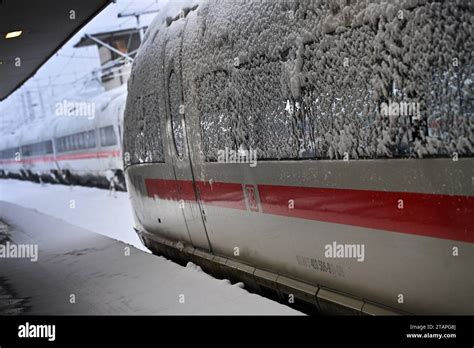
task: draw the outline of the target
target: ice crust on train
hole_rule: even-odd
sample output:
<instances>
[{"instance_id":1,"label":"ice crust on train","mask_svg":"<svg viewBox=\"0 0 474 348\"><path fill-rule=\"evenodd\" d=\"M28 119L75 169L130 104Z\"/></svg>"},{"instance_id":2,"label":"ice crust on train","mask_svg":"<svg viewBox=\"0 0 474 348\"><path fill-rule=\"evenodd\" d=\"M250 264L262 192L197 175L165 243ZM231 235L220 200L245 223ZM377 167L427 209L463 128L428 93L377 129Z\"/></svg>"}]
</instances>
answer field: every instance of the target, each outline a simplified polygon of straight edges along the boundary
<instances>
[{"instance_id":1,"label":"ice crust on train","mask_svg":"<svg viewBox=\"0 0 474 348\"><path fill-rule=\"evenodd\" d=\"M422 0L382 1L311 1L191 0L174 2L167 11L163 11L150 27L135 63L129 88L128 113L132 113L133 103L141 96L163 89L166 76L162 74L162 51L165 40L169 39L165 54L177 49L180 43L175 34L185 28L181 56L186 113L200 113L199 130L203 144L198 144L207 160L216 160L218 148L257 148L259 159L309 158L322 159L342 159L346 153L351 159L438 156L449 157L456 153L460 156L472 156L474 149L473 85L472 80L474 3L468 0L433 2ZM158 134L150 115L145 112L141 123L130 117L126 121L131 135L125 144L144 162L160 155L147 148L147 134ZM420 114L386 115L381 111L384 104L418 103ZM142 146L133 134L142 134ZM167 111L160 106L159 114L164 116ZM179 11L184 8L183 18L179 18Z\"/></svg>"}]
</instances>

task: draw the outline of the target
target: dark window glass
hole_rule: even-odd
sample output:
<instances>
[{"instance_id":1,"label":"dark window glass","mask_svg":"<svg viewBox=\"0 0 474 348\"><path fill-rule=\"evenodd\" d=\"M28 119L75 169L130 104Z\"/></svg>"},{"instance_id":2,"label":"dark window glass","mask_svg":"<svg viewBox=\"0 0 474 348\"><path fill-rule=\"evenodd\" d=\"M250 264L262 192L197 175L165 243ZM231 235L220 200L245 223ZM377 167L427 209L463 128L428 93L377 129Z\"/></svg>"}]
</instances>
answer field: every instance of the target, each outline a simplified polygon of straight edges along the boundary
<instances>
[{"instance_id":1,"label":"dark window glass","mask_svg":"<svg viewBox=\"0 0 474 348\"><path fill-rule=\"evenodd\" d=\"M96 147L95 131L93 130L86 132L87 146L87 148L92 148Z\"/></svg>"},{"instance_id":2,"label":"dark window glass","mask_svg":"<svg viewBox=\"0 0 474 348\"><path fill-rule=\"evenodd\" d=\"M77 134L74 136L75 140L75 144L76 150L80 150L81 148L80 140L81 138L81 134Z\"/></svg>"},{"instance_id":3,"label":"dark window glass","mask_svg":"<svg viewBox=\"0 0 474 348\"><path fill-rule=\"evenodd\" d=\"M45 154L52 154L53 152L53 145L51 140L44 142L45 152Z\"/></svg>"},{"instance_id":4,"label":"dark window glass","mask_svg":"<svg viewBox=\"0 0 474 348\"><path fill-rule=\"evenodd\" d=\"M79 141L79 147L80 149L84 149L86 148L85 143L85 133L81 133L78 135Z\"/></svg>"},{"instance_id":5,"label":"dark window glass","mask_svg":"<svg viewBox=\"0 0 474 348\"><path fill-rule=\"evenodd\" d=\"M88 149L96 147L95 133L94 129L90 131L88 131L66 136L58 138L57 137L55 141L58 152L65 152ZM50 145L52 152L52 143L49 145L47 145L48 149Z\"/></svg>"},{"instance_id":6,"label":"dark window glass","mask_svg":"<svg viewBox=\"0 0 474 348\"><path fill-rule=\"evenodd\" d=\"M28 145L21 147L21 149L22 155L27 157L31 155L31 147Z\"/></svg>"},{"instance_id":7,"label":"dark window glass","mask_svg":"<svg viewBox=\"0 0 474 348\"><path fill-rule=\"evenodd\" d=\"M10 148L0 151L0 158L5 159L11 159L11 160L15 159L16 155L16 154L20 152L20 148Z\"/></svg>"},{"instance_id":8,"label":"dark window glass","mask_svg":"<svg viewBox=\"0 0 474 348\"><path fill-rule=\"evenodd\" d=\"M108 126L106 127L100 128L99 133L100 131L101 146L108 146L117 145L117 140L113 126Z\"/></svg>"},{"instance_id":9,"label":"dark window glass","mask_svg":"<svg viewBox=\"0 0 474 348\"><path fill-rule=\"evenodd\" d=\"M47 141L43 142L26 145L21 148L22 152L22 155L26 157L33 156L39 156L51 154L53 153L52 145L52 141Z\"/></svg>"},{"instance_id":10,"label":"dark window glass","mask_svg":"<svg viewBox=\"0 0 474 348\"><path fill-rule=\"evenodd\" d=\"M66 151L72 151L72 140L71 136L67 136L66 139Z\"/></svg>"},{"instance_id":11,"label":"dark window glass","mask_svg":"<svg viewBox=\"0 0 474 348\"><path fill-rule=\"evenodd\" d=\"M71 141L71 151L76 151L77 149L76 137L75 135L71 135L70 137Z\"/></svg>"}]
</instances>

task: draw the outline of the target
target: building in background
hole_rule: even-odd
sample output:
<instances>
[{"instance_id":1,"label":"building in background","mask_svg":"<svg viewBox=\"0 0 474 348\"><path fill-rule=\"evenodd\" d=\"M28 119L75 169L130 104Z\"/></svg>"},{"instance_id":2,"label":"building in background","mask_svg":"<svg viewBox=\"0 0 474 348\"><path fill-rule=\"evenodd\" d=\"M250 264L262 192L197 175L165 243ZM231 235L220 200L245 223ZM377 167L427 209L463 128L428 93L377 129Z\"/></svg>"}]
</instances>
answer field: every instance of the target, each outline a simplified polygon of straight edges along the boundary
<instances>
[{"instance_id":1,"label":"building in background","mask_svg":"<svg viewBox=\"0 0 474 348\"><path fill-rule=\"evenodd\" d=\"M129 29L114 31L103 32L90 35L86 35L73 47L77 48L95 46L98 48L101 68L99 72L99 78L105 90L110 90L127 83L131 69L131 61L136 54L140 45L141 39L140 28Z\"/></svg>"}]
</instances>

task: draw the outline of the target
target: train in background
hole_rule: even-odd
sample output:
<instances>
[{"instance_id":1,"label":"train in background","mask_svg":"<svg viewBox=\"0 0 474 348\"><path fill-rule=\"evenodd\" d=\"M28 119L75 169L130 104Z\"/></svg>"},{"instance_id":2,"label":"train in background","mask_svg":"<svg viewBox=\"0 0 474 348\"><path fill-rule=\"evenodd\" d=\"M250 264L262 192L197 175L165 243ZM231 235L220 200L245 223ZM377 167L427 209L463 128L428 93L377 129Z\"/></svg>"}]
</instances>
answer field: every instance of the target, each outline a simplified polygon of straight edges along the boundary
<instances>
[{"instance_id":1,"label":"train in background","mask_svg":"<svg viewBox=\"0 0 474 348\"><path fill-rule=\"evenodd\" d=\"M99 96L83 102L65 101L56 104L54 110L57 115L20 129L13 134L7 135L0 140L0 177L14 178L42 182L59 183L71 185L75 184L108 188L112 185L119 190L125 190L121 149L123 126L123 116L127 91L125 85L103 93Z\"/></svg>"},{"instance_id":2,"label":"train in background","mask_svg":"<svg viewBox=\"0 0 474 348\"><path fill-rule=\"evenodd\" d=\"M137 234L150 250L184 264L190 260L216 276L244 282L248 288L277 297L287 304L308 306L318 312L348 314L474 314L472 265L474 261L474 178L472 72L472 1L395 1L275 1L191 0L181 11L169 15L163 10L148 30L131 70L124 123L124 162L127 185L135 215ZM257 151L257 166L234 159L244 158L252 151ZM420 103L409 114L403 103Z\"/></svg>"}]
</instances>

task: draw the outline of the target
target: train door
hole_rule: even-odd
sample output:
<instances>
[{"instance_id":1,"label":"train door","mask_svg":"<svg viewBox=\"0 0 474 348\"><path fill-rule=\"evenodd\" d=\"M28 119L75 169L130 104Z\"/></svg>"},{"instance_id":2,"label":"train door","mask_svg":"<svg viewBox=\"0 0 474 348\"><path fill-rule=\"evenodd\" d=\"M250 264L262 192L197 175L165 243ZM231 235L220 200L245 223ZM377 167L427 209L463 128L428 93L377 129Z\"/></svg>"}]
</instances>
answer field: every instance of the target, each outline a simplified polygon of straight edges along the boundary
<instances>
[{"instance_id":1,"label":"train door","mask_svg":"<svg viewBox=\"0 0 474 348\"><path fill-rule=\"evenodd\" d=\"M171 155L179 197L179 203L184 215L190 237L194 246L211 251L211 247L203 219L202 210L198 199L193 170L189 152L189 144L186 129L186 114L185 110L182 83L181 51L182 35L185 24L185 20L173 23L177 29L172 31L174 38L169 38L165 47L165 65L167 100L167 129L170 141Z\"/></svg>"}]
</instances>

